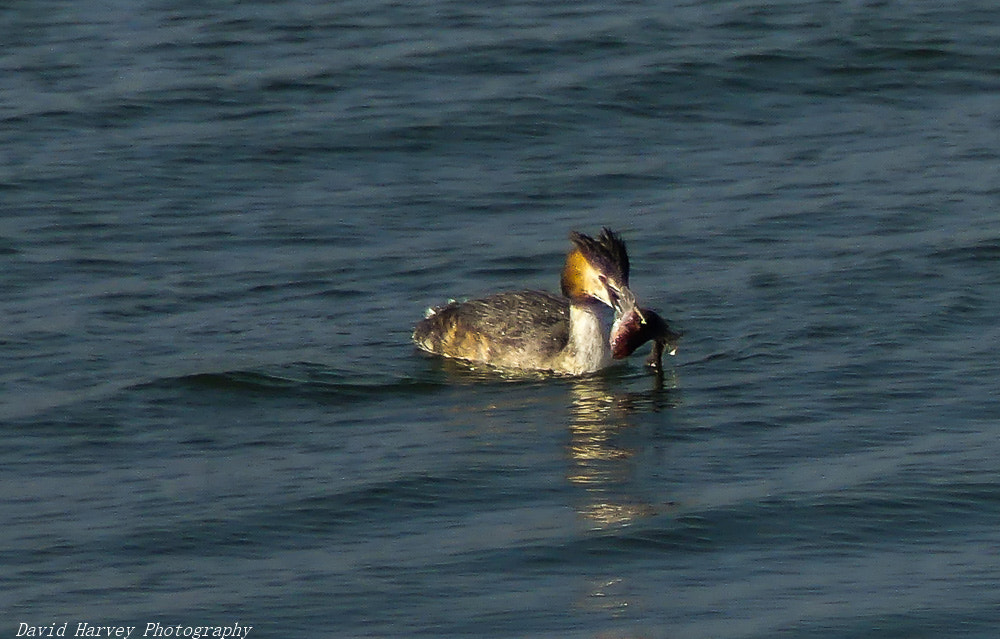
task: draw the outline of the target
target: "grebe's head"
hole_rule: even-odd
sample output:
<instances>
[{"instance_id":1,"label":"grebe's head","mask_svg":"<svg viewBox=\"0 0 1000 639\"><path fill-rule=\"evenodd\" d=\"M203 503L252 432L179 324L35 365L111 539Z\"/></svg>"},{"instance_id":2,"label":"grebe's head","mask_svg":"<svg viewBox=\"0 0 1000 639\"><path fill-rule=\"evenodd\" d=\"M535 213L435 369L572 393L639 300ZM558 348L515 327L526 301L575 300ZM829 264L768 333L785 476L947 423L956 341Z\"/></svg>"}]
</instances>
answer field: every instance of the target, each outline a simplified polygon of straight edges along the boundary
<instances>
[{"instance_id":1,"label":"grebe's head","mask_svg":"<svg viewBox=\"0 0 1000 639\"><path fill-rule=\"evenodd\" d=\"M620 312L635 305L635 298L628 286L629 272L629 260L624 242L619 235L605 227L596 240L579 232L571 232L570 239L574 245L567 257L561 280L562 292L568 298L579 301L588 298L597 299Z\"/></svg>"}]
</instances>

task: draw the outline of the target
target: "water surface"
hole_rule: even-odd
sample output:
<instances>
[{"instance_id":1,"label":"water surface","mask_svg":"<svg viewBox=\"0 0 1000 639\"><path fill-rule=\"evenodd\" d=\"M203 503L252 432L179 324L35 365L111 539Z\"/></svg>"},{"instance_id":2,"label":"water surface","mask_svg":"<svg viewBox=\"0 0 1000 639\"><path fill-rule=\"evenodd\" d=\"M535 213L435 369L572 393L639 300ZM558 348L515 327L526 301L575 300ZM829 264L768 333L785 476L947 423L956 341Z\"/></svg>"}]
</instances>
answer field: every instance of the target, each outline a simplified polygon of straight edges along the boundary
<instances>
[{"instance_id":1,"label":"water surface","mask_svg":"<svg viewBox=\"0 0 1000 639\"><path fill-rule=\"evenodd\" d=\"M0 249L2 480L0 600L10 637L20 624L252 625L254 637L993 637L1000 600L998 440L998 155L1000 11L986 2L632 2L623 4L107 1L95 3L35 3L1 10ZM555 290L570 229L595 233L606 224L629 240L636 293L686 333L662 380L644 371L640 359L590 378L508 380L415 353L408 334L427 306L513 287Z\"/></svg>"}]
</instances>

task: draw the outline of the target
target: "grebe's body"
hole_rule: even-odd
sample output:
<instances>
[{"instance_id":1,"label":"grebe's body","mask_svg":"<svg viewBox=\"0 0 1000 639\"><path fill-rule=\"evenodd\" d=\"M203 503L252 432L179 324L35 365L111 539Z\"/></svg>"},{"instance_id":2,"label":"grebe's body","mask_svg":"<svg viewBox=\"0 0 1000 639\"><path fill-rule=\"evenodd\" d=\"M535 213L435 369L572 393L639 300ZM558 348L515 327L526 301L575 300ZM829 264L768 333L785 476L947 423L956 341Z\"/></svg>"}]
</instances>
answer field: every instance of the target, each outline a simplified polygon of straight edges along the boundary
<instances>
[{"instance_id":1,"label":"grebe's body","mask_svg":"<svg viewBox=\"0 0 1000 639\"><path fill-rule=\"evenodd\" d=\"M614 311L634 308L635 300L628 286L628 256L622 239L607 228L596 240L580 233L570 234L574 247L567 257L562 277L562 296L538 291L507 292L464 302L453 302L433 310L415 328L413 338L418 347L433 354L485 364L502 369L542 371L572 375L591 373L612 365L611 330Z\"/></svg>"},{"instance_id":2,"label":"grebe's body","mask_svg":"<svg viewBox=\"0 0 1000 639\"><path fill-rule=\"evenodd\" d=\"M465 302L454 302L435 310L415 328L413 338L419 347L429 352L448 357L489 364L497 368L548 371L569 374L582 374L597 371L612 363L610 344L611 311L598 302L571 303L569 299L541 291L519 291L503 293Z\"/></svg>"}]
</instances>

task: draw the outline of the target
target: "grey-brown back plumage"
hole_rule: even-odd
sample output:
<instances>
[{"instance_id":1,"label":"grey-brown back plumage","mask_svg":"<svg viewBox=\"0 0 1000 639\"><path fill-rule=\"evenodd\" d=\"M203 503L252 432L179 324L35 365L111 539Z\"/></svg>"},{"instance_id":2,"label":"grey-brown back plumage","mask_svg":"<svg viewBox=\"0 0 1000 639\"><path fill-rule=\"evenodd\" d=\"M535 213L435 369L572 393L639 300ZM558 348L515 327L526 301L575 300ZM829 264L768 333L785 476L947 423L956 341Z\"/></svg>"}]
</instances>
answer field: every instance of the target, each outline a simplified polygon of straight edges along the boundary
<instances>
[{"instance_id":1,"label":"grey-brown back plumage","mask_svg":"<svg viewBox=\"0 0 1000 639\"><path fill-rule=\"evenodd\" d=\"M569 339L569 301L563 297L540 291L518 291L494 294L483 298L462 302L453 302L434 310L431 315L417 324L413 334L414 341L424 350L443 355L483 361L492 361L497 358L512 359L520 357L548 358L554 356L565 348Z\"/></svg>"}]
</instances>

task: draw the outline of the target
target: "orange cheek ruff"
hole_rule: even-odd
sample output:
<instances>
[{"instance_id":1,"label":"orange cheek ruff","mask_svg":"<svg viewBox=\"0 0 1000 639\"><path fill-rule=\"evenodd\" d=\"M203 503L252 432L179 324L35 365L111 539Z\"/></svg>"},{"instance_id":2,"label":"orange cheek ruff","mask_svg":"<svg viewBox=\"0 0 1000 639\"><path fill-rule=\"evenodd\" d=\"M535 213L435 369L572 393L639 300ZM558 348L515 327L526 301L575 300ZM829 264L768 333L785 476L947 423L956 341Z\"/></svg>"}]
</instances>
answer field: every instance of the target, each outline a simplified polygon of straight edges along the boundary
<instances>
[{"instance_id":1,"label":"orange cheek ruff","mask_svg":"<svg viewBox=\"0 0 1000 639\"><path fill-rule=\"evenodd\" d=\"M568 254L562 276L562 292L567 297L578 300L585 297L593 297L605 301L607 297L606 290L600 274L577 248Z\"/></svg>"}]
</instances>

